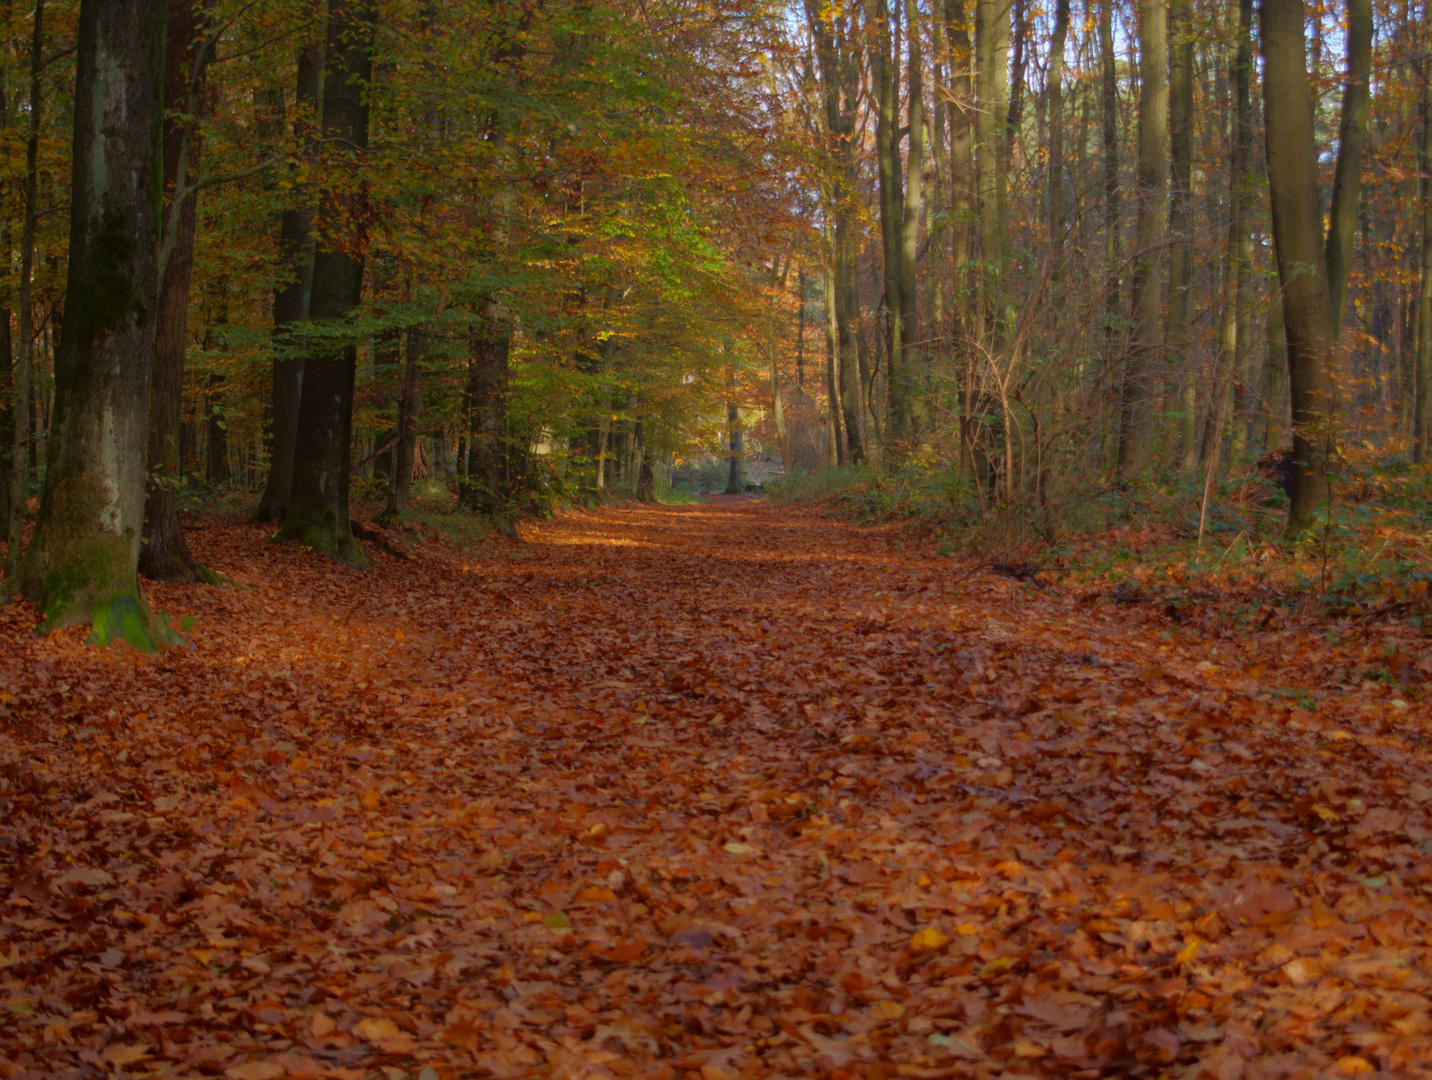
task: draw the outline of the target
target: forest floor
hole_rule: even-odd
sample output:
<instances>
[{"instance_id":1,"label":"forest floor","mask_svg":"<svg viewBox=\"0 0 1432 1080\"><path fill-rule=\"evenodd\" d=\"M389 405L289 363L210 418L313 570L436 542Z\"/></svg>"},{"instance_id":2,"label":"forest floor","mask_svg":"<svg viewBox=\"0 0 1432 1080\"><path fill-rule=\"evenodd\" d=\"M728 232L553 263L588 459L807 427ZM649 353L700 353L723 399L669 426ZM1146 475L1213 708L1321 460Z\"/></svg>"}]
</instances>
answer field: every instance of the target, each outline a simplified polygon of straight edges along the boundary
<instances>
[{"instance_id":1,"label":"forest floor","mask_svg":"<svg viewBox=\"0 0 1432 1080\"><path fill-rule=\"evenodd\" d=\"M353 572L234 519L194 527L195 551L240 587L149 586L151 601L187 629L190 645L153 656L84 647L79 630L37 639L28 605L0 609L0 1076L310 1077L885 1077L1166 1075L1219 1078L1332 1075L1431 1067L1432 821L1426 646L1370 621L1330 624L1216 590L1153 601L1120 588L933 557L893 527L862 527L750 499L705 506L600 509L529 527L522 547L491 542L475 553L410 541L405 559L376 551L376 572Z\"/></svg>"}]
</instances>

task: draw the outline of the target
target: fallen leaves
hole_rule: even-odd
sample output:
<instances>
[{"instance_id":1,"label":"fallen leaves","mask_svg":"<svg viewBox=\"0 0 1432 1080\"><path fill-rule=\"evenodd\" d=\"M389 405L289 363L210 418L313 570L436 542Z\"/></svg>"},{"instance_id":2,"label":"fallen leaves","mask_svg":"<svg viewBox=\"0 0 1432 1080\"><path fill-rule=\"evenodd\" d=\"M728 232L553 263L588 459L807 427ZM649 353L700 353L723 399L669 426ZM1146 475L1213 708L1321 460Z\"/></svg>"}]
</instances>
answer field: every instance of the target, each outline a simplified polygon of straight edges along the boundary
<instances>
[{"instance_id":1,"label":"fallen leaves","mask_svg":"<svg viewBox=\"0 0 1432 1080\"><path fill-rule=\"evenodd\" d=\"M1320 639L1207 637L1191 624L1159 637L1132 607L1112 615L1055 586L1037 590L892 552L885 533L752 505L600 511L541 526L530 546L461 565L434 548L360 576L234 522L196 535L201 554L246 587L153 587L157 606L197 617L191 648L147 658L83 648L76 633L34 639L27 608L1 608L0 857L0 1074L50 1077L92 1071L255 1078L699 1076L706 1080L776 1075L923 1077L1124 1073L1243 1078L1431 1068L1426 976L1432 924L1432 771L1420 744L1427 710L1326 693L1309 710L1291 658L1316 654L1310 673L1341 662Z\"/></svg>"}]
</instances>

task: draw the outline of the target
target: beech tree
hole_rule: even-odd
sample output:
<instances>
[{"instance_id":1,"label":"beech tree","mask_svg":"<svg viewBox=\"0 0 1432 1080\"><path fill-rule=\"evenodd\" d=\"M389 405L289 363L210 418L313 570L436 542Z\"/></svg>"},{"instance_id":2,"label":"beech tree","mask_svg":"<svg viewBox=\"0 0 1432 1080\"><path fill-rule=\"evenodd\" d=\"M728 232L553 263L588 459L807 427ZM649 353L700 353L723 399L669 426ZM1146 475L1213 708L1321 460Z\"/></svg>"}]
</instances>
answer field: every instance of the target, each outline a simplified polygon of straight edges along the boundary
<instances>
[{"instance_id":1,"label":"beech tree","mask_svg":"<svg viewBox=\"0 0 1432 1080\"><path fill-rule=\"evenodd\" d=\"M145 452L148 433L150 370L156 327L160 225L156 194L162 181L161 126L167 0L82 0L77 44L69 272L59 349L55 359L56 391L48 467L33 536L19 569L21 591L37 605L50 629L89 622L99 645L120 637L146 650L170 635L150 609L139 586L137 570L143 522Z\"/></svg>"}]
</instances>

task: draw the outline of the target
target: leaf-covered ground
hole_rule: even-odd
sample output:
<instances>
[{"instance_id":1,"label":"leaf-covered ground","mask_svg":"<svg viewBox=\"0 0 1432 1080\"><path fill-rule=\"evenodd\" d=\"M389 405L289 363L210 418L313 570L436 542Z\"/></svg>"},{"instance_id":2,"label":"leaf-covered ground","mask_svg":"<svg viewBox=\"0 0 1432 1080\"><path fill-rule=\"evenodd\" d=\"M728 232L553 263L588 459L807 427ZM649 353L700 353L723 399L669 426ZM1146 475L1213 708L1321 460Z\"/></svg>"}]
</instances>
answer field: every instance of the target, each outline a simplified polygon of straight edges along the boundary
<instances>
[{"instance_id":1,"label":"leaf-covered ground","mask_svg":"<svg viewBox=\"0 0 1432 1080\"><path fill-rule=\"evenodd\" d=\"M1018 579L901 551L895 534L750 502L573 514L472 562L432 545L359 574L234 522L192 532L198 554L245 587L151 587L151 598L172 617L192 616L191 646L154 657L83 647L77 631L37 640L27 606L0 607L0 1075L35 1076L606 1077L1282 1076L1418 1070L1432 1065L1428 954L1432 933L1432 784L1418 645L1352 627L1330 644L1324 628L1181 603L1177 617L1117 590Z\"/></svg>"}]
</instances>

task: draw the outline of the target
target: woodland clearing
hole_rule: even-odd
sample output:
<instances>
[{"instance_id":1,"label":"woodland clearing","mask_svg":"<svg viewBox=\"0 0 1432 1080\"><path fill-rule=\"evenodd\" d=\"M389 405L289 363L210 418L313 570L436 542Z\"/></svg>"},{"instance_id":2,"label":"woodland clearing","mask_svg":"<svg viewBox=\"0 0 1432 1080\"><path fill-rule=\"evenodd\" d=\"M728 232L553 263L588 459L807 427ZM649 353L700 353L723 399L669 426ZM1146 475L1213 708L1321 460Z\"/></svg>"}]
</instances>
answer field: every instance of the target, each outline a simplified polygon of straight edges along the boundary
<instances>
[{"instance_id":1,"label":"woodland clearing","mask_svg":"<svg viewBox=\"0 0 1432 1080\"><path fill-rule=\"evenodd\" d=\"M148 585L148 596L190 640L153 656L82 645L86 627L37 637L30 605L0 607L0 887L1 1073L6 1076L451 1077L871 1077L1171 1075L1221 1078L1411 1071L1432 1066L1427 984L1432 924L1432 778L1417 649L1366 623L1335 639L1325 622L1268 617L1245 631L1185 606L1183 616L1057 572L1022 581L914 550L893 526L863 527L755 499L713 505L601 508L533 526L524 546L493 540L474 556L429 543L357 572L295 545L264 544L273 529L235 520L188 528L195 553L238 587Z\"/></svg>"}]
</instances>

